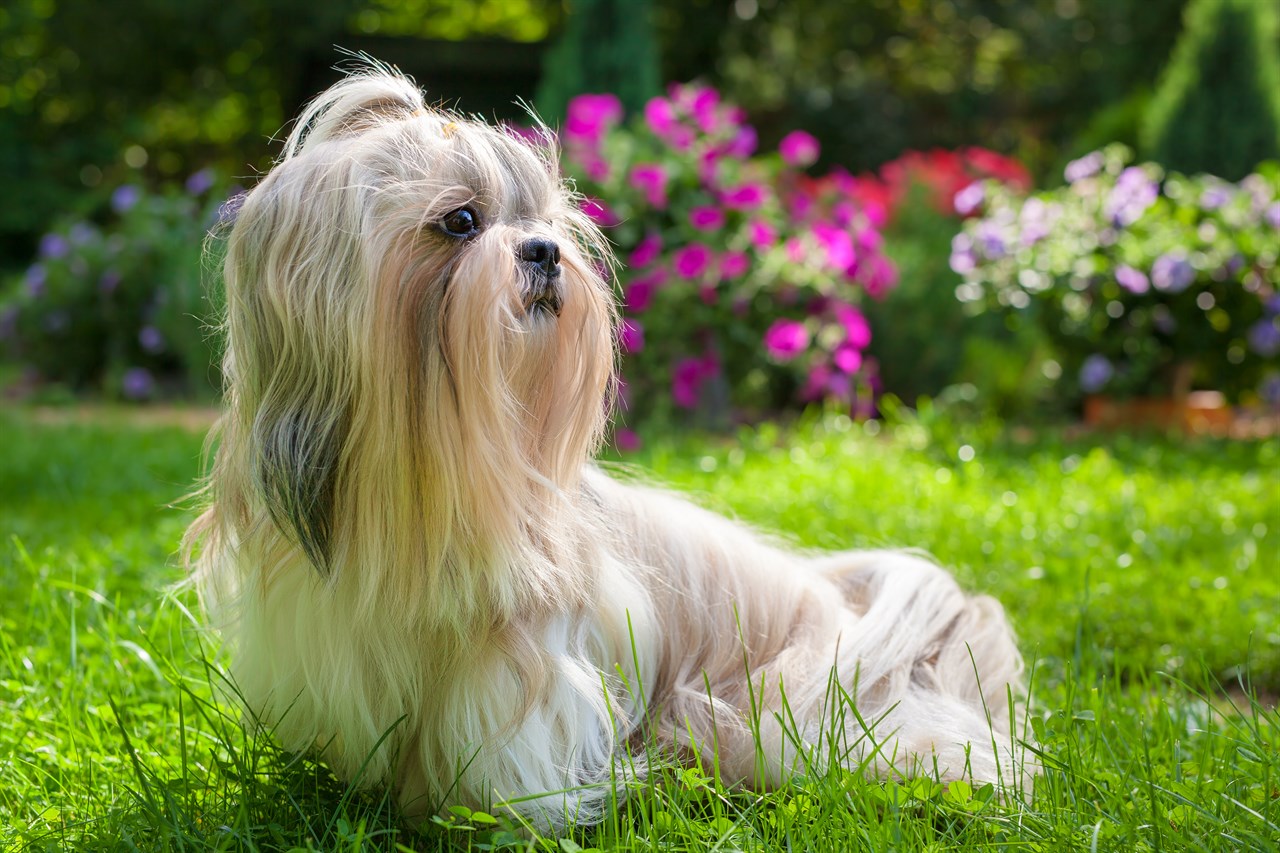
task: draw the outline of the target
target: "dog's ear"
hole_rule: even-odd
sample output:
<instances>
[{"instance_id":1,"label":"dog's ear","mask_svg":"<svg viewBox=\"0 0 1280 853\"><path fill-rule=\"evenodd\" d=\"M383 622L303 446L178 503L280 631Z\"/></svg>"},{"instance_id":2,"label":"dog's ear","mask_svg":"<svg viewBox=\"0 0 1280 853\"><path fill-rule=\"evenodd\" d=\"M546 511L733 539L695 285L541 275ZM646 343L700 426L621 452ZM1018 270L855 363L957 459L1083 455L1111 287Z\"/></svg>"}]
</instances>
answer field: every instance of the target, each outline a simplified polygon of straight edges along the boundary
<instances>
[{"instance_id":1,"label":"dog's ear","mask_svg":"<svg viewBox=\"0 0 1280 853\"><path fill-rule=\"evenodd\" d=\"M346 417L318 417L303 408L274 417L260 418L255 430L260 450L256 479L273 521L284 534L294 540L321 574L327 576L331 569L336 497L338 493L341 461L348 430Z\"/></svg>"}]
</instances>

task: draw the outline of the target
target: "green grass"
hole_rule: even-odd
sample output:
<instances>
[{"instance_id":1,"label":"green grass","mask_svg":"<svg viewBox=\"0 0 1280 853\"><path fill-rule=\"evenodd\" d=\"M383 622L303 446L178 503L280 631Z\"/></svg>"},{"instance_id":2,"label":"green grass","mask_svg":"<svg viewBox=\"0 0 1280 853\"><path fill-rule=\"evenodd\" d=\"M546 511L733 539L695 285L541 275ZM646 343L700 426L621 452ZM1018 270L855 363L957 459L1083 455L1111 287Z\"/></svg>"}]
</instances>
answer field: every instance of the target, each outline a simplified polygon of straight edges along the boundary
<instances>
[{"instance_id":1,"label":"green grass","mask_svg":"<svg viewBox=\"0 0 1280 853\"><path fill-rule=\"evenodd\" d=\"M927 417L875 436L838 418L781 433L769 427L728 440L659 442L628 460L708 504L808 544L828 547L906 545L928 548L970 587L993 593L1007 604L1036 675L1029 725L1046 769L1025 802L958 785L870 783L843 773L815 774L767 796L727 790L701 768L660 770L598 827L535 843L534 849L701 850L1280 850L1280 714L1280 441L1183 444L1160 438L1033 438L1018 444L987 425L967 429ZM402 827L384 795L349 792L308 758L284 755L266 738L243 734L234 712L210 700L217 673L187 611L190 596L165 601L163 590L181 577L173 553L191 514L173 505L189 488L199 468L200 434L170 427L41 425L22 412L0 416L0 819L0 849L280 850L303 849L525 849L528 838L483 814L458 814L415 832Z\"/></svg>"}]
</instances>

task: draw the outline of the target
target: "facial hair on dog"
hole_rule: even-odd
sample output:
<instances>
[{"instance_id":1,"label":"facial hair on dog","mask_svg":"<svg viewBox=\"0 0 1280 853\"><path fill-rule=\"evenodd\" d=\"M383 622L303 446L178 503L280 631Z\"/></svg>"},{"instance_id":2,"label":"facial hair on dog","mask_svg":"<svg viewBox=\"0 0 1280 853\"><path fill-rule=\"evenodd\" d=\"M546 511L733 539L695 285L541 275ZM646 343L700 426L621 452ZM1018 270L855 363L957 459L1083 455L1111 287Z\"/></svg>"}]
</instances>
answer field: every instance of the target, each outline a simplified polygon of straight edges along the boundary
<instances>
[{"instance_id":1,"label":"facial hair on dog","mask_svg":"<svg viewBox=\"0 0 1280 853\"><path fill-rule=\"evenodd\" d=\"M251 724L267 726L290 751L316 751L340 778L362 785L391 785L408 816L422 816L453 805L509 809L544 830L599 820L612 799L647 772L645 755L675 762L699 758L729 782L765 789L836 762L862 773L1014 781L1009 691L1018 692L1022 661L999 603L963 592L949 574L924 558L896 552L803 553L662 490L614 479L591 462L606 426L614 380L616 308L605 276L611 262L606 242L559 178L555 148L433 108L408 79L377 65L347 77L317 98L299 117L278 163L245 198L225 241L225 405L203 513L188 533L193 575L210 622L224 638L230 673Z\"/></svg>"}]
</instances>

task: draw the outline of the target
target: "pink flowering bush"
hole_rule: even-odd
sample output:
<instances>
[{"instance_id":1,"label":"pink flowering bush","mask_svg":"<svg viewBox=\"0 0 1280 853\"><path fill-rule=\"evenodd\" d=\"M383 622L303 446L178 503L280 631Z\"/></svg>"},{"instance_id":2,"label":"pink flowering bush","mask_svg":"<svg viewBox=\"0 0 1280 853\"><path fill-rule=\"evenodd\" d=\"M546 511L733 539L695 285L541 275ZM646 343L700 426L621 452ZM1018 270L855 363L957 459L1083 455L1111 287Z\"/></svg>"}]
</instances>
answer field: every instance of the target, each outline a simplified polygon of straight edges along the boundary
<instances>
[{"instance_id":1,"label":"pink flowering bush","mask_svg":"<svg viewBox=\"0 0 1280 853\"><path fill-rule=\"evenodd\" d=\"M881 250L884 211L859 202L858 180L841 172L815 179L801 171L819 157L819 142L803 130L786 135L776 152L758 152L757 136L740 109L721 100L715 89L679 84L646 105L643 115L624 125L620 103L610 95L584 95L571 102L561 137L566 171L584 197L583 208L599 222L614 245L621 265L616 274L624 314L618 333L623 358L622 421L631 424L688 411L712 423L765 414L808 402L831 400L867 413L876 381L873 363L863 356L871 340L871 328L859 307L866 297L880 297L896 285L897 271ZM633 444L636 436L623 428L618 434Z\"/></svg>"}]
</instances>

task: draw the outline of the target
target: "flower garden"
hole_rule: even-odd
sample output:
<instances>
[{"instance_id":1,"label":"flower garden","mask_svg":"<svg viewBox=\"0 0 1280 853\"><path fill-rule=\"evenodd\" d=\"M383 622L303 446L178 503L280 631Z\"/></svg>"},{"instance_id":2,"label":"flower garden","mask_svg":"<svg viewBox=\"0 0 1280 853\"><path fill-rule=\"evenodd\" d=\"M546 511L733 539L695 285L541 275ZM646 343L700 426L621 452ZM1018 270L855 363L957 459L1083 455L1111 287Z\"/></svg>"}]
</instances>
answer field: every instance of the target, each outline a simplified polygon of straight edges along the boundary
<instances>
[{"instance_id":1,"label":"flower garden","mask_svg":"<svg viewBox=\"0 0 1280 853\"><path fill-rule=\"evenodd\" d=\"M586 73L537 123L523 108L496 119L535 145L555 144L562 174L614 250L602 269L616 296L617 392L601 465L667 486L805 548L920 548L1007 607L1030 667L1016 740L1034 784L1010 796L988 786L881 778L824 768L765 792L742 791L714 767L655 763L650 779L627 784L602 823L543 838L499 813L456 810L409 827L385 791L347 788L311 757L287 754L218 698L225 672L175 551L191 518L221 388L219 257L243 193L274 152L252 110L288 99L258 84L282 85L305 64L281 41L284 72L265 61L258 29L217 70L192 77L191 104L221 85L242 87L184 126L185 94L136 108L116 164L93 159L70 170L72 189L29 223L16 196L0 223L0 681L0 850L744 850L1280 850L1280 88L1279 15L1252 0L1125 0L1009 4L736 3L719 8L655 1L664 76L612 42L621 65L558 69ZM346 0L315 14L379 38L396 25L435 51L467 32L486 58L486 40L551 26L590 41L555 3L477 0L471 17L417 0ZM77 15L106 31L93 6L21 0L0 15L0 95L49 126L77 103L66 55L28 36ZM0 112L0 167L59 164L55 137L20 137ZM40 73L64 87L42 102L26 62L48 53ZM612 2L570 4L584 19ZM229 16L206 34L250 26ZM1163 20L1187 12L1163 42Z\"/></svg>"}]
</instances>

